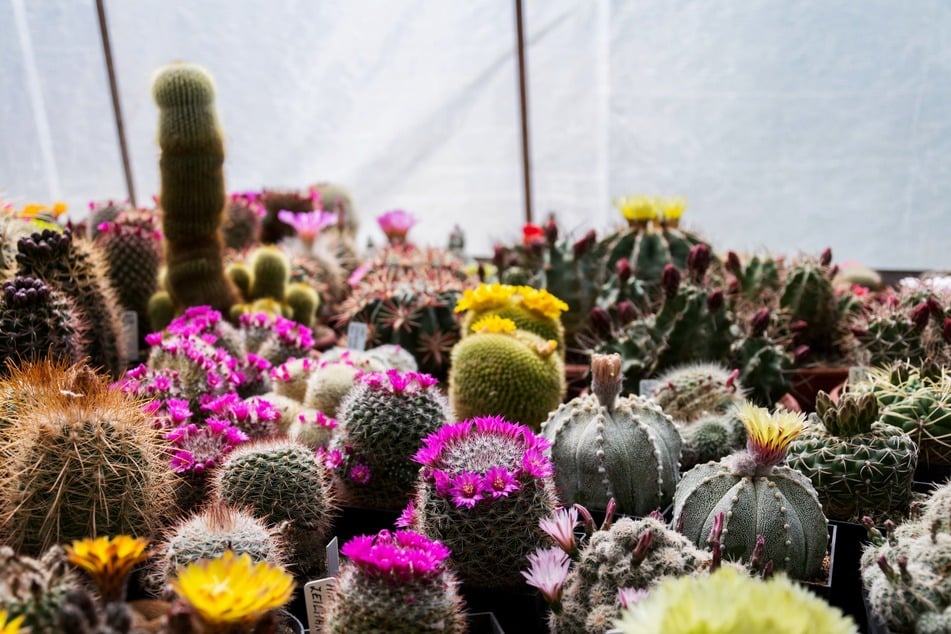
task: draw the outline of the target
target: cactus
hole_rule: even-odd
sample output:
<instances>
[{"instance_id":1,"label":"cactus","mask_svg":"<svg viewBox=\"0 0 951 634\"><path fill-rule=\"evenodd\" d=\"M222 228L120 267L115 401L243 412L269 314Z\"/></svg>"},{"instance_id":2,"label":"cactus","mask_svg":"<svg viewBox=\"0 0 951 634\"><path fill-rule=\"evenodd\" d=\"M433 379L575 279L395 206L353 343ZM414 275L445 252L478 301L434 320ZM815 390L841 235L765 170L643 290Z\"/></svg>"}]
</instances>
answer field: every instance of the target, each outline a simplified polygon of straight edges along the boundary
<instances>
[{"instance_id":1,"label":"cactus","mask_svg":"<svg viewBox=\"0 0 951 634\"><path fill-rule=\"evenodd\" d=\"M657 377L657 386L653 389L651 396L667 415L671 416L675 421L686 423L693 421L705 414L721 414L729 411L736 405L742 402L744 392L737 380L740 371L731 371L716 363L696 363L670 369Z\"/></svg>"},{"instance_id":2,"label":"cactus","mask_svg":"<svg viewBox=\"0 0 951 634\"><path fill-rule=\"evenodd\" d=\"M457 343L452 350L449 380L449 397L453 409L459 418L470 418L476 416L499 415L509 420L516 421L538 430L541 424L561 402L566 392L564 365L554 340L546 341L529 332L517 330L514 322L494 316L489 316L473 325L474 332Z\"/></svg>"},{"instance_id":3,"label":"cactus","mask_svg":"<svg viewBox=\"0 0 951 634\"><path fill-rule=\"evenodd\" d=\"M267 297L280 301L283 300L290 275L290 265L287 256L277 247L270 245L266 245L257 248L250 256L249 265L252 272L252 278L248 300L252 301Z\"/></svg>"},{"instance_id":4,"label":"cactus","mask_svg":"<svg viewBox=\"0 0 951 634\"><path fill-rule=\"evenodd\" d=\"M178 314L189 306L208 305L225 313L238 301L238 292L224 272L221 228L226 200L223 170L224 154L223 135L218 123L215 105L215 88L212 78L204 68L193 64L179 63L160 68L153 81L152 93L159 110L159 130L162 222L167 270L165 285Z\"/></svg>"},{"instance_id":5,"label":"cactus","mask_svg":"<svg viewBox=\"0 0 951 634\"><path fill-rule=\"evenodd\" d=\"M89 206L89 212L84 224L87 228L83 235L85 235L94 241L98 238L103 229L104 224L116 221L120 214L133 210L131 203L127 200L121 201L108 200L104 201L90 201Z\"/></svg>"},{"instance_id":6,"label":"cactus","mask_svg":"<svg viewBox=\"0 0 951 634\"><path fill-rule=\"evenodd\" d=\"M354 632L431 633L461 634L467 631L456 575L445 566L451 551L443 545L411 530L393 532L383 531L374 536L359 536L346 543L340 551L349 559L342 566L324 624L323 634L341 634Z\"/></svg>"},{"instance_id":7,"label":"cactus","mask_svg":"<svg viewBox=\"0 0 951 634\"><path fill-rule=\"evenodd\" d=\"M61 233L47 229L18 241L18 275L39 278L71 300L79 320L87 329L87 346L85 352L91 365L105 369L115 378L119 377L124 367L118 344L121 332L117 301L98 255L87 242L75 239L69 229Z\"/></svg>"},{"instance_id":8,"label":"cactus","mask_svg":"<svg viewBox=\"0 0 951 634\"><path fill-rule=\"evenodd\" d=\"M723 265L724 269L732 276L729 280L730 295L740 297L745 300L758 304L768 297L778 294L781 289L782 281L782 273L781 262L777 259L767 256L752 255L743 262L735 252L729 251Z\"/></svg>"},{"instance_id":9,"label":"cactus","mask_svg":"<svg viewBox=\"0 0 951 634\"><path fill-rule=\"evenodd\" d=\"M20 362L27 362L51 359L74 363L80 360L84 350L84 331L70 303L58 292L39 279L19 276L2 282L2 294L0 298L0 357L11 361L18 358ZM0 368L0 377L14 370L10 363Z\"/></svg>"},{"instance_id":10,"label":"cactus","mask_svg":"<svg viewBox=\"0 0 951 634\"><path fill-rule=\"evenodd\" d=\"M523 586L519 571L526 556L542 543L545 537L538 523L553 513L558 505L552 474L552 465L544 453L548 447L548 442L532 433L528 427L512 424L499 417L480 417L445 426L436 433L426 437L414 459L423 466L419 473L416 496L398 524L407 526L445 544L453 552L452 565L465 584L484 589L513 589Z\"/></svg>"},{"instance_id":11,"label":"cactus","mask_svg":"<svg viewBox=\"0 0 951 634\"><path fill-rule=\"evenodd\" d=\"M0 605L9 618L24 617L21 627L35 633L60 632L59 614L67 601L68 593L78 587L79 581L68 566L63 548L57 545L50 548L38 559L15 553L13 549L5 545L0 547Z\"/></svg>"},{"instance_id":12,"label":"cactus","mask_svg":"<svg viewBox=\"0 0 951 634\"><path fill-rule=\"evenodd\" d=\"M746 429L739 419L732 411L721 414L707 414L678 428L682 439L682 448L680 464L681 471L686 471L697 465L712 461L717 461L743 447L746 441Z\"/></svg>"},{"instance_id":13,"label":"cactus","mask_svg":"<svg viewBox=\"0 0 951 634\"><path fill-rule=\"evenodd\" d=\"M175 308L171 297L167 291L162 290L155 293L151 296L147 305L147 313L148 325L154 333L165 329L172 321L175 317Z\"/></svg>"},{"instance_id":14,"label":"cactus","mask_svg":"<svg viewBox=\"0 0 951 634\"><path fill-rule=\"evenodd\" d=\"M533 333L545 340L554 340L564 358L565 332L560 318L564 310L568 310L568 305L547 291L534 289L528 286L514 286L498 284L482 284L475 289L467 289L454 308L456 313L466 312L461 331L463 336L473 333L473 326L486 317L495 316L513 321L518 329Z\"/></svg>"},{"instance_id":15,"label":"cactus","mask_svg":"<svg viewBox=\"0 0 951 634\"><path fill-rule=\"evenodd\" d=\"M353 351L345 351L337 361L332 357L321 360L311 372L306 380L307 384L303 403L305 407L319 411L332 418L337 418L339 405L353 385L358 371L376 372L386 370L381 362L375 358Z\"/></svg>"},{"instance_id":16,"label":"cactus","mask_svg":"<svg viewBox=\"0 0 951 634\"><path fill-rule=\"evenodd\" d=\"M58 619L59 632L63 634L128 634L132 632L133 614L129 604L117 601L104 603L96 601L92 592L85 588L77 588L69 591L60 612Z\"/></svg>"},{"instance_id":17,"label":"cactus","mask_svg":"<svg viewBox=\"0 0 951 634\"><path fill-rule=\"evenodd\" d=\"M325 450L330 443L333 432L338 426L336 419L330 418L317 410L302 410L288 428L287 436L317 451Z\"/></svg>"},{"instance_id":18,"label":"cactus","mask_svg":"<svg viewBox=\"0 0 951 634\"><path fill-rule=\"evenodd\" d=\"M775 569L798 579L814 579L821 573L828 540L827 523L815 491L808 478L790 467L781 465L789 444L802 431L803 419L801 414L778 412L772 415L764 408L745 404L737 410L748 431L747 449L722 459L719 463L712 462L697 466L685 473L675 492L674 501L674 523L696 545L706 544L718 521L722 522L720 537L716 542L728 558L751 558L759 535L765 538L764 561L772 561Z\"/></svg>"},{"instance_id":19,"label":"cactus","mask_svg":"<svg viewBox=\"0 0 951 634\"><path fill-rule=\"evenodd\" d=\"M329 471L307 446L289 440L267 440L243 445L233 450L215 474L215 498L233 506L244 506L256 517L273 524L283 524L282 534L288 544L288 560L295 563L295 574L304 578L310 578L322 572L325 565L323 553L337 505L331 489Z\"/></svg>"},{"instance_id":20,"label":"cactus","mask_svg":"<svg viewBox=\"0 0 951 634\"><path fill-rule=\"evenodd\" d=\"M819 391L816 404L817 418L807 432L790 445L786 464L808 476L816 489L825 514L833 519L855 521L866 515L878 515L905 510L910 500L913 476L917 463L918 450L911 437L899 428L880 422L879 404L872 393L844 393L837 404L825 392Z\"/></svg>"},{"instance_id":21,"label":"cactus","mask_svg":"<svg viewBox=\"0 0 951 634\"><path fill-rule=\"evenodd\" d=\"M265 211L261 224L261 242L265 244L274 244L295 234L294 228L278 219L278 213L283 210L294 212L309 212L314 210L314 203L315 197L311 194L303 194L296 190L264 189L259 200Z\"/></svg>"},{"instance_id":22,"label":"cactus","mask_svg":"<svg viewBox=\"0 0 951 634\"><path fill-rule=\"evenodd\" d=\"M678 465L681 451L681 439L672 421L656 404L637 396L618 397L622 384L620 355L592 356L592 393L577 397L553 411L542 425L541 435L551 443L551 456L555 469L555 481L561 497L566 504L578 503L602 511L615 498L620 513L642 515L670 504L679 475Z\"/></svg>"},{"instance_id":23,"label":"cactus","mask_svg":"<svg viewBox=\"0 0 951 634\"><path fill-rule=\"evenodd\" d=\"M313 327L317 316L317 312L320 305L320 296L314 288L298 281L288 285L284 298L284 302L290 309L290 318L294 321L308 327Z\"/></svg>"},{"instance_id":24,"label":"cactus","mask_svg":"<svg viewBox=\"0 0 951 634\"><path fill-rule=\"evenodd\" d=\"M326 182L310 185L309 191L321 201L322 208L336 213L342 217L341 226L343 233L351 237L356 237L359 227L359 216L356 210L349 192L343 187L337 184Z\"/></svg>"},{"instance_id":25,"label":"cactus","mask_svg":"<svg viewBox=\"0 0 951 634\"><path fill-rule=\"evenodd\" d=\"M423 438L435 432L448 422L452 416L447 400L438 389L436 380L428 375L413 372L405 373L390 369L385 373L359 373L337 412L338 425L329 449L341 451L343 458L338 470L338 485L343 500L351 505L372 508L398 510L403 508L414 491L419 467L413 460Z\"/></svg>"},{"instance_id":26,"label":"cactus","mask_svg":"<svg viewBox=\"0 0 951 634\"><path fill-rule=\"evenodd\" d=\"M771 311L764 307L755 312L747 324L736 324L741 333L731 345L731 367L740 369L739 382L746 390L745 394L748 399L761 406L771 406L790 390L791 384L789 377L793 364L793 356L785 351L783 347L771 338L768 331L771 320Z\"/></svg>"},{"instance_id":27,"label":"cactus","mask_svg":"<svg viewBox=\"0 0 951 634\"><path fill-rule=\"evenodd\" d=\"M243 251L255 245L260 241L261 233L261 219L264 209L260 204L256 193L247 192L245 193L232 193L226 205L222 227L222 233L225 247L237 251Z\"/></svg>"}]
</instances>

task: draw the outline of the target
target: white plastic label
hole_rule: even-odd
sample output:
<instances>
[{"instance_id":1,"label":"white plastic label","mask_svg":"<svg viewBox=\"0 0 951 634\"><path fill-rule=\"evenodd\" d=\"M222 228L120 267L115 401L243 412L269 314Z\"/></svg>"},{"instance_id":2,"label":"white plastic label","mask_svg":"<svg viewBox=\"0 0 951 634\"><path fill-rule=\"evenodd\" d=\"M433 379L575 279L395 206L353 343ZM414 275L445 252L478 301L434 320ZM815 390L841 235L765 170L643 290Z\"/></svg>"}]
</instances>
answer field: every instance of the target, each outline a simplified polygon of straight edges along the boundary
<instances>
[{"instance_id":1,"label":"white plastic label","mask_svg":"<svg viewBox=\"0 0 951 634\"><path fill-rule=\"evenodd\" d=\"M368 330L367 324L362 322L350 322L347 331L347 348L353 350L357 350L361 351L365 350Z\"/></svg>"},{"instance_id":2,"label":"white plastic label","mask_svg":"<svg viewBox=\"0 0 951 634\"><path fill-rule=\"evenodd\" d=\"M309 582L304 587L304 597L307 613L309 632L321 632L327 608L336 584L336 577L329 577Z\"/></svg>"},{"instance_id":3,"label":"white plastic label","mask_svg":"<svg viewBox=\"0 0 951 634\"><path fill-rule=\"evenodd\" d=\"M139 353L138 348L138 314L134 311L124 311L121 315L121 347L123 358L126 364L132 361L137 361Z\"/></svg>"}]
</instances>

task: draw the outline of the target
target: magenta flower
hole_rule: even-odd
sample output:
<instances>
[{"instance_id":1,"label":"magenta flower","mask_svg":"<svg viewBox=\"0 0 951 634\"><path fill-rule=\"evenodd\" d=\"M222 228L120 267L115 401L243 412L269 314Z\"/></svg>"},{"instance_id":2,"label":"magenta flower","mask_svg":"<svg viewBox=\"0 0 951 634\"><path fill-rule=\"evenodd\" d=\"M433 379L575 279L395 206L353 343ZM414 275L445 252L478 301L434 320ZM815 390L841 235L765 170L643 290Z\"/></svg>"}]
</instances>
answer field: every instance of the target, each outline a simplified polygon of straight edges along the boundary
<instances>
[{"instance_id":1,"label":"magenta flower","mask_svg":"<svg viewBox=\"0 0 951 634\"><path fill-rule=\"evenodd\" d=\"M570 568L570 558L564 551L557 547L553 547L546 549L539 549L527 556L531 568L521 573L525 578L527 584L538 589L547 603L554 607L560 606L562 590Z\"/></svg>"},{"instance_id":2,"label":"magenta flower","mask_svg":"<svg viewBox=\"0 0 951 634\"><path fill-rule=\"evenodd\" d=\"M469 471L462 471L453 478L449 493L452 497L453 502L459 507L473 508L483 497L484 488L483 478L477 473Z\"/></svg>"},{"instance_id":3,"label":"magenta flower","mask_svg":"<svg viewBox=\"0 0 951 634\"><path fill-rule=\"evenodd\" d=\"M372 475L371 471L368 465L360 463L355 463L350 469L349 474L349 478L354 482L361 485L365 485L370 482Z\"/></svg>"},{"instance_id":4,"label":"magenta flower","mask_svg":"<svg viewBox=\"0 0 951 634\"><path fill-rule=\"evenodd\" d=\"M519 490L519 483L508 469L502 466L497 466L491 468L487 471L483 480L483 490L490 493L493 498L507 497L510 493Z\"/></svg>"},{"instance_id":5,"label":"magenta flower","mask_svg":"<svg viewBox=\"0 0 951 634\"><path fill-rule=\"evenodd\" d=\"M307 212L295 212L281 209L278 213L278 220L293 227L303 242L308 243L312 243L316 236L326 227L336 222L336 214L332 212L327 212L318 210Z\"/></svg>"},{"instance_id":6,"label":"magenta flower","mask_svg":"<svg viewBox=\"0 0 951 634\"><path fill-rule=\"evenodd\" d=\"M453 486L453 482L450 478L448 474L440 470L433 470L431 476L433 479L437 495L444 496L448 495Z\"/></svg>"},{"instance_id":7,"label":"magenta flower","mask_svg":"<svg viewBox=\"0 0 951 634\"><path fill-rule=\"evenodd\" d=\"M318 447L316 451L317 458L321 460L329 470L333 471L340 467L343 462L344 456L342 452L338 449L328 450L323 447Z\"/></svg>"},{"instance_id":8,"label":"magenta flower","mask_svg":"<svg viewBox=\"0 0 951 634\"><path fill-rule=\"evenodd\" d=\"M409 230L416 224L417 220L410 214L402 210L391 210L377 217L377 221L386 236L391 244L399 244L403 243Z\"/></svg>"},{"instance_id":9,"label":"magenta flower","mask_svg":"<svg viewBox=\"0 0 951 634\"><path fill-rule=\"evenodd\" d=\"M342 546L341 552L366 575L392 583L406 583L431 580L443 572L450 550L440 542L432 540L421 534L407 530L392 532L384 530L374 536L363 535L355 537Z\"/></svg>"},{"instance_id":10,"label":"magenta flower","mask_svg":"<svg viewBox=\"0 0 951 634\"><path fill-rule=\"evenodd\" d=\"M395 526L399 528L408 528L413 526L418 520L418 515L413 500L410 500L409 502L395 522Z\"/></svg>"},{"instance_id":11,"label":"magenta flower","mask_svg":"<svg viewBox=\"0 0 951 634\"><path fill-rule=\"evenodd\" d=\"M572 555L577 551L577 541L574 532L579 523L579 514L577 508L573 507L569 509L560 508L550 517L542 519L539 523L539 527L554 540L557 545L567 554Z\"/></svg>"},{"instance_id":12,"label":"magenta flower","mask_svg":"<svg viewBox=\"0 0 951 634\"><path fill-rule=\"evenodd\" d=\"M310 416L306 413L299 414L298 419L301 423L306 424L314 425L328 430L332 430L338 427L338 422L333 418L326 416L323 412L317 411L314 415Z\"/></svg>"},{"instance_id":13,"label":"magenta flower","mask_svg":"<svg viewBox=\"0 0 951 634\"><path fill-rule=\"evenodd\" d=\"M384 390L390 393L399 394L415 395L437 384L438 380L427 374L416 372L404 372L394 369L390 369L385 372L369 372L358 371L355 377L355 382L364 384L374 390Z\"/></svg>"},{"instance_id":14,"label":"magenta flower","mask_svg":"<svg viewBox=\"0 0 951 634\"><path fill-rule=\"evenodd\" d=\"M549 458L537 449L529 449L523 456L521 465L523 470L533 478L545 478L553 475L553 466Z\"/></svg>"},{"instance_id":15,"label":"magenta flower","mask_svg":"<svg viewBox=\"0 0 951 634\"><path fill-rule=\"evenodd\" d=\"M227 421L209 419L203 427L193 424L182 425L168 432L165 437L173 446L173 454L171 460L171 467L177 473L200 473L213 467L236 446L248 440L248 436L238 429L229 425Z\"/></svg>"}]
</instances>

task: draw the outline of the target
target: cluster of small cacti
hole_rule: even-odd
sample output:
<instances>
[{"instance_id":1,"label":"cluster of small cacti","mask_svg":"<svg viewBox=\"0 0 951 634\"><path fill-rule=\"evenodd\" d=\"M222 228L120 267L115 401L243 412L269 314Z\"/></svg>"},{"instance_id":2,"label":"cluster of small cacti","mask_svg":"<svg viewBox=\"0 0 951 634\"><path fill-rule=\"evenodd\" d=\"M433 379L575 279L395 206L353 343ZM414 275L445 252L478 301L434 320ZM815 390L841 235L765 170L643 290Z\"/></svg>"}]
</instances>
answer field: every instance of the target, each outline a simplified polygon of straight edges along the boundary
<instances>
[{"instance_id":1,"label":"cluster of small cacti","mask_svg":"<svg viewBox=\"0 0 951 634\"><path fill-rule=\"evenodd\" d=\"M236 263L229 266L226 272L239 289L245 301L232 306L231 313L233 317L246 314L264 312L288 318L304 326L311 327L314 323L320 302L317 290L302 282L290 282L291 272L291 263L287 254L275 245L258 246L248 257L247 263Z\"/></svg>"}]
</instances>

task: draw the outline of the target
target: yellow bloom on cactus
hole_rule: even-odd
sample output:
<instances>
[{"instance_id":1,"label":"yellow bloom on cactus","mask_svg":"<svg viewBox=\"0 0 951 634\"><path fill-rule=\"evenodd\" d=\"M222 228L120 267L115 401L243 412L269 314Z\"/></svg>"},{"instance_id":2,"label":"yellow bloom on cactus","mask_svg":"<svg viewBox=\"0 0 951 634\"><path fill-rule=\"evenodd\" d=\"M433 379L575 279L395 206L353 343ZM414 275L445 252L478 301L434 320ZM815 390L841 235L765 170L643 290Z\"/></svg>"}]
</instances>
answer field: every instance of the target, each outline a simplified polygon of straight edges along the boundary
<instances>
[{"instance_id":1,"label":"yellow bloom on cactus","mask_svg":"<svg viewBox=\"0 0 951 634\"><path fill-rule=\"evenodd\" d=\"M656 199L652 197L641 195L635 196L619 197L614 201L615 205L621 212L626 220L633 221L648 221L658 218L658 207Z\"/></svg>"},{"instance_id":2,"label":"yellow bloom on cactus","mask_svg":"<svg viewBox=\"0 0 951 634\"><path fill-rule=\"evenodd\" d=\"M21 630L21 625L25 618L24 614L13 619L8 621L9 616L6 610L0 610L0 634L18 634Z\"/></svg>"},{"instance_id":3,"label":"yellow bloom on cactus","mask_svg":"<svg viewBox=\"0 0 951 634\"><path fill-rule=\"evenodd\" d=\"M247 552L239 556L229 549L219 558L199 561L182 568L171 582L172 589L191 605L206 628L217 628L223 626L252 625L269 612L285 605L291 600L295 585L294 578L279 566L275 566L265 561L254 562Z\"/></svg>"},{"instance_id":4,"label":"yellow bloom on cactus","mask_svg":"<svg viewBox=\"0 0 951 634\"><path fill-rule=\"evenodd\" d=\"M747 450L756 458L756 462L761 465L772 465L779 464L785 458L788 447L803 431L805 420L804 414L798 412L780 411L770 414L768 409L756 406L748 401L737 407L736 414L743 423L748 433Z\"/></svg>"},{"instance_id":5,"label":"yellow bloom on cactus","mask_svg":"<svg viewBox=\"0 0 951 634\"><path fill-rule=\"evenodd\" d=\"M455 309L457 313L469 310L482 310L507 306L512 296L516 293L516 287L497 283L487 284L482 283L476 289L467 289L463 292L463 296L458 300Z\"/></svg>"},{"instance_id":6,"label":"yellow bloom on cactus","mask_svg":"<svg viewBox=\"0 0 951 634\"><path fill-rule=\"evenodd\" d=\"M122 600L127 577L135 565L147 559L148 540L143 538L135 538L125 535L121 535L114 537L105 537L89 538L73 541L72 545L66 546L67 561L88 572L104 599L111 601Z\"/></svg>"},{"instance_id":7,"label":"yellow bloom on cactus","mask_svg":"<svg viewBox=\"0 0 951 634\"><path fill-rule=\"evenodd\" d=\"M42 213L45 213L57 218L67 211L68 207L65 202L57 201L52 206L36 203L31 203L24 206L17 214L20 218L27 219L33 218Z\"/></svg>"},{"instance_id":8,"label":"yellow bloom on cactus","mask_svg":"<svg viewBox=\"0 0 951 634\"><path fill-rule=\"evenodd\" d=\"M537 289L526 286L519 286L518 293L522 299L522 304L527 308L548 318L556 320L560 318L561 313L568 310L568 306L565 302L543 289Z\"/></svg>"},{"instance_id":9,"label":"yellow bloom on cactus","mask_svg":"<svg viewBox=\"0 0 951 634\"><path fill-rule=\"evenodd\" d=\"M662 217L666 220L678 220L683 214L687 205L686 200L681 197L671 197L669 198L661 199L659 203L660 210Z\"/></svg>"},{"instance_id":10,"label":"yellow bloom on cactus","mask_svg":"<svg viewBox=\"0 0 951 634\"><path fill-rule=\"evenodd\" d=\"M515 322L510 319L500 317L496 315L489 315L479 320L472 325L472 331L482 333L496 333L509 334L514 333L517 329Z\"/></svg>"}]
</instances>

